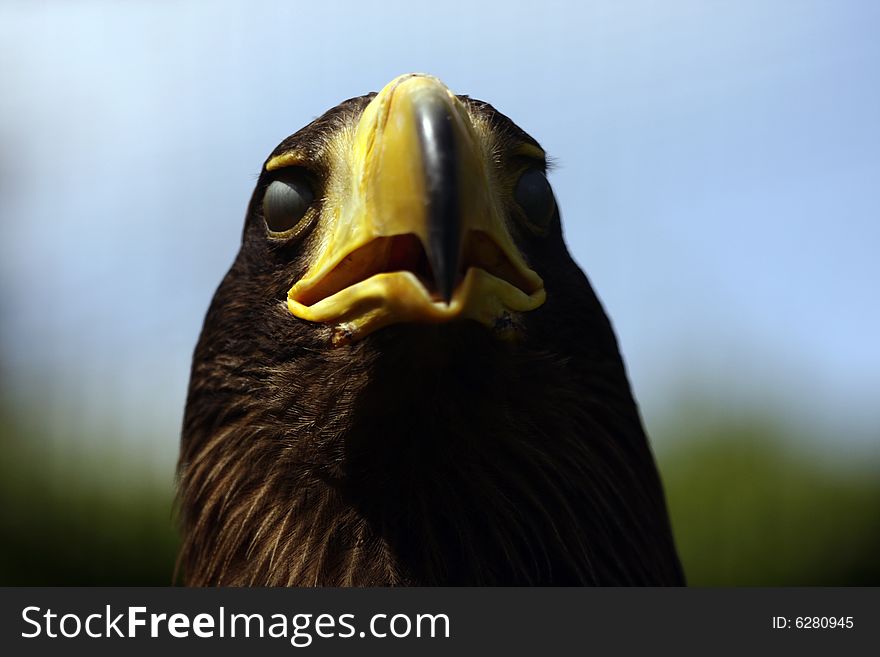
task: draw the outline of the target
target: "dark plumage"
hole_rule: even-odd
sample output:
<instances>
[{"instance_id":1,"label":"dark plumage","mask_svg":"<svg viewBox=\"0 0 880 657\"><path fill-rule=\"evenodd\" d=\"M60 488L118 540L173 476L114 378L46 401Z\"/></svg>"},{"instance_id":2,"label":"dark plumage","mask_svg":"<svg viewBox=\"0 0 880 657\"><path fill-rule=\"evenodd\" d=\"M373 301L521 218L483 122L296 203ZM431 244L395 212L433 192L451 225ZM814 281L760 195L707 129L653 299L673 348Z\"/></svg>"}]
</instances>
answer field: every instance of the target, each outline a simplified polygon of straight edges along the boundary
<instances>
[{"instance_id":1,"label":"dark plumage","mask_svg":"<svg viewBox=\"0 0 880 657\"><path fill-rule=\"evenodd\" d=\"M179 503L184 538L178 566L189 585L472 585L521 584L676 585L684 582L670 530L662 489L610 323L583 273L568 255L556 211L545 235L525 231L510 212L505 217L517 247L545 284L546 302L535 310L506 318L515 326L516 339L500 339L495 331L471 319L439 323L394 323L352 342L339 341L336 327L293 317L285 302L292 283L302 278L321 246L317 230L295 239L270 239L261 212L263 193L275 174L264 167L248 209L240 253L213 298L194 356L179 466ZM352 127L375 94L347 100L283 142L272 156L294 149L302 155L316 187L315 222L327 222L328 192L321 187L340 159L331 137ZM503 173L518 160L508 153L518 143L536 143L489 104L458 97L492 139L485 160Z\"/></svg>"}]
</instances>

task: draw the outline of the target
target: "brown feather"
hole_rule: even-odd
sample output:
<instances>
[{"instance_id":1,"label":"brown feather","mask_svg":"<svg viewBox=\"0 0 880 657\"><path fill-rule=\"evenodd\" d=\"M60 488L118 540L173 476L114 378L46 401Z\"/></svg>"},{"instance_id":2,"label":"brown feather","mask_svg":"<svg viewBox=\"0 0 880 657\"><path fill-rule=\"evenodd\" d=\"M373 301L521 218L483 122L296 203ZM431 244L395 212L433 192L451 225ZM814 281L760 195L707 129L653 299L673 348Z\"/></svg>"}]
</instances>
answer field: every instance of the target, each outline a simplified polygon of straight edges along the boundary
<instances>
[{"instance_id":1,"label":"brown feather","mask_svg":"<svg viewBox=\"0 0 880 657\"><path fill-rule=\"evenodd\" d=\"M567 253L557 217L549 235L537 240L518 234L517 243L544 278L549 301L524 317L521 342L500 342L478 323L392 326L354 344L331 349L329 328L292 318L284 303L287 288L303 273L311 246L307 243L293 251L266 243L259 208L260 181L249 209L240 254L215 295L194 356L179 465L179 502L184 539L178 566L189 585L453 585L526 584L673 585L683 583L660 482L609 321L583 274ZM320 156L328 134L358 117L370 96L349 100L284 142ZM466 101L491 122L501 139L524 139L526 134L484 102Z\"/></svg>"}]
</instances>

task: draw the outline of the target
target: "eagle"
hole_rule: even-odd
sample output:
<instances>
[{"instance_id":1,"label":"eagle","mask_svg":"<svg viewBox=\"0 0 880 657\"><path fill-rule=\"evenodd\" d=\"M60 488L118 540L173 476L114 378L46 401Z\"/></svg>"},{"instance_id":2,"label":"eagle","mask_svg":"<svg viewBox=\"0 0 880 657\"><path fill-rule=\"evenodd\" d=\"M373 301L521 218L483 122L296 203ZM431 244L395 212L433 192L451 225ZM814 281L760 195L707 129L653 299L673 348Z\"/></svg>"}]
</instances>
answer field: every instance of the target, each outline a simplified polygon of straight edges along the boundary
<instances>
[{"instance_id":1,"label":"eagle","mask_svg":"<svg viewBox=\"0 0 880 657\"><path fill-rule=\"evenodd\" d=\"M685 582L670 526L662 485L609 319L587 279L566 249L556 199L547 178L548 158L539 143L487 102L456 94L429 74L404 74L379 91L346 100L280 143L264 162L247 210L240 251L212 299L193 357L178 464L179 580L190 586L680 585Z\"/></svg>"}]
</instances>

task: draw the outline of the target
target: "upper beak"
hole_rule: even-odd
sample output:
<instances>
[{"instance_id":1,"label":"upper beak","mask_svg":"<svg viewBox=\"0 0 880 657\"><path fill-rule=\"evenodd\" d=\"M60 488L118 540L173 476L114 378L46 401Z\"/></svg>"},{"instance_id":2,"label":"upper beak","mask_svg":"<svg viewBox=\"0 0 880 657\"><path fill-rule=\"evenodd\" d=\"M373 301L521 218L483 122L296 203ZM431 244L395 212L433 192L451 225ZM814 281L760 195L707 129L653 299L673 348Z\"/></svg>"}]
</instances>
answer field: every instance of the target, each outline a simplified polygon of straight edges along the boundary
<instances>
[{"instance_id":1,"label":"upper beak","mask_svg":"<svg viewBox=\"0 0 880 657\"><path fill-rule=\"evenodd\" d=\"M341 192L326 195L319 254L305 274L288 292L288 307L293 314L306 320L339 324L348 338L357 338L389 324L406 321L439 322L468 317L493 327L510 312L525 312L541 305L545 297L542 279L526 265L507 228L501 204L494 193L486 156L465 105L436 78L423 75L404 75L389 83L369 104L357 124L348 161L349 174Z\"/></svg>"},{"instance_id":2,"label":"upper beak","mask_svg":"<svg viewBox=\"0 0 880 657\"><path fill-rule=\"evenodd\" d=\"M466 127L449 97L440 86L428 79L409 79L410 93L401 94L401 102L409 104L405 114L415 125L420 147L416 156L420 156L425 187L424 192L427 255L441 296L448 304L451 300L457 274L462 245L461 199L459 194L462 178L475 172L469 170L472 158L465 156L459 163L458 150L462 145L467 146Z\"/></svg>"}]
</instances>

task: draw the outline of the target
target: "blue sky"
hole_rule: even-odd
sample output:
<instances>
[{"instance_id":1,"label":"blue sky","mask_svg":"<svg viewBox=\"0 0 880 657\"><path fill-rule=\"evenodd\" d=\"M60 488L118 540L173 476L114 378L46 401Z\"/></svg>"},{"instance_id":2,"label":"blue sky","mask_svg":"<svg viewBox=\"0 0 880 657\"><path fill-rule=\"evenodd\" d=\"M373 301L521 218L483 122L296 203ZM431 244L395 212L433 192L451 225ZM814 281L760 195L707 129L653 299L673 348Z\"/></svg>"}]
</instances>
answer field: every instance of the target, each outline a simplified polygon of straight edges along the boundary
<instances>
[{"instance_id":1,"label":"blue sky","mask_svg":"<svg viewBox=\"0 0 880 657\"><path fill-rule=\"evenodd\" d=\"M880 4L871 2L396 2L377 4L325 1L188 3L6 2L0 9L0 224L0 353L7 398L45 410L36 421L55 440L83 444L110 433L148 460L167 465L174 457L191 351L211 294L236 253L245 207L261 162L277 142L343 99L378 89L400 72L425 71L441 77L453 90L489 101L538 139L560 164L552 175L571 251L590 277L614 322L649 428L674 418L682 401L696 399L713 413L769 412L816 429L843 450L877 448L880 363Z\"/></svg>"}]
</instances>

